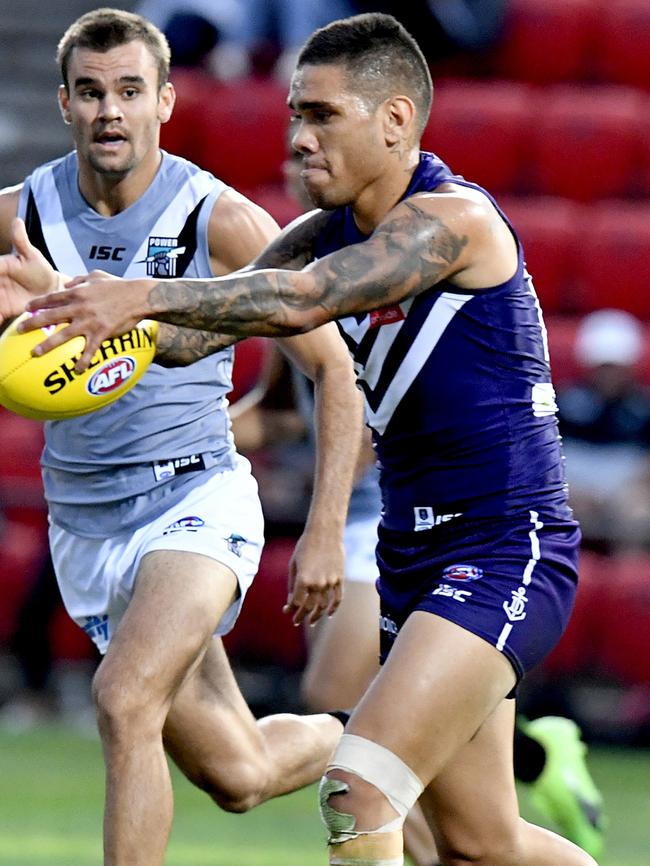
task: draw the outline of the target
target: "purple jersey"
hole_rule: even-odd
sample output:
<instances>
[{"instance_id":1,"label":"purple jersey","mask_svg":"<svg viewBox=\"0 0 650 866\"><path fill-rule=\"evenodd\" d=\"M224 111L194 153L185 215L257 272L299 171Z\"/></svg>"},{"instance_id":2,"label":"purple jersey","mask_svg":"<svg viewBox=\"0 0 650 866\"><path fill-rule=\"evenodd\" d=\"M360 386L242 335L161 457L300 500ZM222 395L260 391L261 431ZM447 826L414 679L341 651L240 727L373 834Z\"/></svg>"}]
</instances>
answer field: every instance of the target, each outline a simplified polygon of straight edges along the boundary
<instances>
[{"instance_id":1,"label":"purple jersey","mask_svg":"<svg viewBox=\"0 0 650 866\"><path fill-rule=\"evenodd\" d=\"M519 252L516 274L505 283L476 291L462 290L443 280L417 296L390 307L341 319L337 324L352 354L358 379L366 399L368 424L372 429L381 471L384 528L401 531L425 531L446 522L479 518L526 518L532 508L548 523L571 522L544 325L533 284L526 270L521 246L513 230ZM315 245L316 258L364 240L348 207L334 210ZM494 203L487 192L455 175L433 154L423 153L404 198L451 182L480 190Z\"/></svg>"}]
</instances>

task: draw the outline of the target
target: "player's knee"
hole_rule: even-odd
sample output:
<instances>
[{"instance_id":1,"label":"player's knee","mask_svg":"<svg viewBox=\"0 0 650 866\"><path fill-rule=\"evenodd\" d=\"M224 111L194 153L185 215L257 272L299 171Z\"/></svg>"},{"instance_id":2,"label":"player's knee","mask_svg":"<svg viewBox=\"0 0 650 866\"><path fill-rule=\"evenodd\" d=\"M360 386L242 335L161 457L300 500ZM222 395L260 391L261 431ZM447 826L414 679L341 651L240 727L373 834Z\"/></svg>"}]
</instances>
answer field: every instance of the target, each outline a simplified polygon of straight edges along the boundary
<instances>
[{"instance_id":1,"label":"player's knee","mask_svg":"<svg viewBox=\"0 0 650 866\"><path fill-rule=\"evenodd\" d=\"M418 798L423 788L421 781L399 757L386 748L365 738L343 734L326 774L321 781L319 793L321 817L328 832L329 844L339 844L364 835L387 833L401 830L406 816Z\"/></svg>"},{"instance_id":2,"label":"player's knee","mask_svg":"<svg viewBox=\"0 0 650 866\"><path fill-rule=\"evenodd\" d=\"M132 740L138 735L160 735L164 721L164 714L161 707L157 710L154 703L148 700L147 694L134 684L125 682L110 671L103 671L101 666L93 680L92 695L96 710L100 734L105 738L117 739L124 738Z\"/></svg>"},{"instance_id":3,"label":"player's knee","mask_svg":"<svg viewBox=\"0 0 650 866\"><path fill-rule=\"evenodd\" d=\"M218 766L202 768L200 773L193 780L198 787L203 790L224 810L233 813L245 813L264 801L267 787L268 772L265 763L254 758L241 758L226 763L220 762Z\"/></svg>"}]
</instances>

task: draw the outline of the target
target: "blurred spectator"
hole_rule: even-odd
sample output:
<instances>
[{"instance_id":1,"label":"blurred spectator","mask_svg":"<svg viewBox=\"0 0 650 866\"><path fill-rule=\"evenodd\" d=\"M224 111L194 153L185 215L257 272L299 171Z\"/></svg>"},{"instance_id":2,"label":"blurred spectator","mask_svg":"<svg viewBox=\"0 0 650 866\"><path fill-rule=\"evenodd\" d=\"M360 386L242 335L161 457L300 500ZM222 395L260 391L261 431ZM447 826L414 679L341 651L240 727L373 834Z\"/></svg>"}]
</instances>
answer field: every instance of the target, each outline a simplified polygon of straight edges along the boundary
<instances>
[{"instance_id":1,"label":"blurred spectator","mask_svg":"<svg viewBox=\"0 0 650 866\"><path fill-rule=\"evenodd\" d=\"M576 359L585 372L583 380L558 395L560 429L564 440L567 472L572 504L581 523L586 541L590 546L650 546L650 392L639 383L637 366L643 352L643 328L635 318L624 311L605 309L590 314L582 321L577 331L575 347Z\"/></svg>"},{"instance_id":2,"label":"blurred spectator","mask_svg":"<svg viewBox=\"0 0 650 866\"><path fill-rule=\"evenodd\" d=\"M507 2L503 0L411 0L407 3L396 0L354 0L358 12L380 11L394 15L417 38L426 57L431 62L462 52L478 52L491 46L501 34Z\"/></svg>"},{"instance_id":3,"label":"blurred spectator","mask_svg":"<svg viewBox=\"0 0 650 866\"><path fill-rule=\"evenodd\" d=\"M94 725L94 710L91 703L90 687L92 674L99 659L89 640L73 626L76 642L82 651L80 658L64 660L57 658L53 642L53 634L58 614L62 608L62 601L51 558L48 550L19 608L14 629L8 648L17 668L17 681L12 692L0 709L0 729L19 731L60 720L83 727L90 722Z\"/></svg>"},{"instance_id":4,"label":"blurred spectator","mask_svg":"<svg viewBox=\"0 0 650 866\"><path fill-rule=\"evenodd\" d=\"M15 694L0 708L0 725L15 728L30 727L52 719L55 712L55 696L52 684L52 651L50 639L50 626L54 613L60 602L60 596L50 556L47 554L38 573L20 607L15 628L9 646L18 667L19 685Z\"/></svg>"},{"instance_id":5,"label":"blurred spectator","mask_svg":"<svg viewBox=\"0 0 650 866\"><path fill-rule=\"evenodd\" d=\"M165 32L170 44L173 64L190 66L199 65L207 66L219 79L226 80L245 75L259 64L265 72L272 68L279 77L288 81L299 49L312 32L332 20L354 14L357 10L354 0L238 0L142 0L136 11L151 20Z\"/></svg>"}]
</instances>

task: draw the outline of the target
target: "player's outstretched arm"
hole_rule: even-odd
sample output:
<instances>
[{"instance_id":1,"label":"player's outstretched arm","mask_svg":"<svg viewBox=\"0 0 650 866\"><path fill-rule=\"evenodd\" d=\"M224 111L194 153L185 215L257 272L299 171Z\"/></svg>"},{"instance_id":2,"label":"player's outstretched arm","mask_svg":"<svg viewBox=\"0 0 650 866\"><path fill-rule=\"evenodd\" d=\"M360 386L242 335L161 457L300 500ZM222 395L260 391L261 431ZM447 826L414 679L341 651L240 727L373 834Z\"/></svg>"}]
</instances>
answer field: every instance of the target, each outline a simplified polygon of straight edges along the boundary
<instances>
[{"instance_id":1,"label":"player's outstretched arm","mask_svg":"<svg viewBox=\"0 0 650 866\"><path fill-rule=\"evenodd\" d=\"M475 264L477 248L484 244L485 220L480 218L481 207L460 198L423 195L401 202L384 219L367 241L346 247L296 272L276 268L243 272L211 280L179 280L158 282L151 280L115 281L108 291L99 293L91 280L74 282L69 291L32 301L29 309L41 311L26 325L26 329L64 322L71 323L41 344L45 351L78 334L86 336L86 349L77 367L84 370L102 340L131 328L142 318L152 318L192 328L212 330L243 336L254 335L283 336L304 332L344 315L368 311L406 299Z\"/></svg>"}]
</instances>

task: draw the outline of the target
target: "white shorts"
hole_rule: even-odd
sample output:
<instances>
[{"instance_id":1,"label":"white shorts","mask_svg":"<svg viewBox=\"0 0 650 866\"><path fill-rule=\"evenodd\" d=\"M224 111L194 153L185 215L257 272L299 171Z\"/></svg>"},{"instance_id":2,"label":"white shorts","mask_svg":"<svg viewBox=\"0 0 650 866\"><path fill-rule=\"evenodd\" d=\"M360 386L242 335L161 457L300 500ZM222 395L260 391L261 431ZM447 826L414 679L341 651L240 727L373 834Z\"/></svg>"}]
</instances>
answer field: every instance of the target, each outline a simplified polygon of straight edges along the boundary
<instances>
[{"instance_id":1,"label":"white shorts","mask_svg":"<svg viewBox=\"0 0 650 866\"><path fill-rule=\"evenodd\" d=\"M183 551L205 555L232 569L239 583L239 597L225 612L216 631L217 635L225 634L234 626L246 593L257 571L264 541L263 516L257 492L257 484L250 472L250 463L241 457L235 470L211 475L204 484L195 487L163 514L145 526L108 539L95 539L78 536L54 524L50 524L50 549L62 596L68 613L88 634L103 654L130 601L141 560L148 553L155 550Z\"/></svg>"},{"instance_id":2,"label":"white shorts","mask_svg":"<svg viewBox=\"0 0 650 866\"><path fill-rule=\"evenodd\" d=\"M378 578L379 574L376 562L377 530L379 515L367 520L355 520L346 524L343 539L345 551L345 576L347 580L370 583L374 584Z\"/></svg>"}]
</instances>

